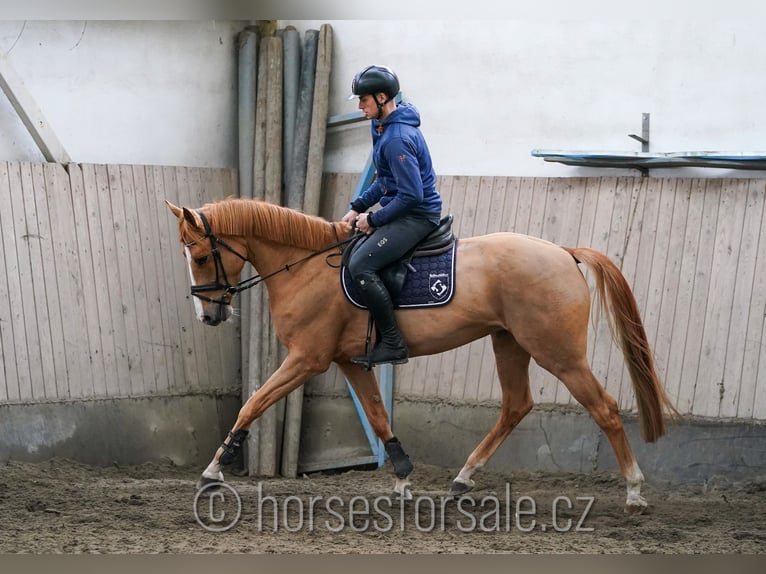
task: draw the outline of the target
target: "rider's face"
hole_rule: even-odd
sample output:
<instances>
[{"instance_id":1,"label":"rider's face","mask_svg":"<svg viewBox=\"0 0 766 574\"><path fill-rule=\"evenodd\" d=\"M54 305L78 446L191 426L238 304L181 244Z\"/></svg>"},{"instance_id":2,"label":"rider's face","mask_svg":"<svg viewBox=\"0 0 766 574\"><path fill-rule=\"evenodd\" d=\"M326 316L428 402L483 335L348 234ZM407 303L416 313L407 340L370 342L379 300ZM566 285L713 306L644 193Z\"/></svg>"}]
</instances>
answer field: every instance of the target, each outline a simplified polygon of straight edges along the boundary
<instances>
[{"instance_id":1,"label":"rider's face","mask_svg":"<svg viewBox=\"0 0 766 574\"><path fill-rule=\"evenodd\" d=\"M375 100L372 95L364 95L359 98L358 108L362 111L367 119L377 118L378 114L378 108Z\"/></svg>"}]
</instances>

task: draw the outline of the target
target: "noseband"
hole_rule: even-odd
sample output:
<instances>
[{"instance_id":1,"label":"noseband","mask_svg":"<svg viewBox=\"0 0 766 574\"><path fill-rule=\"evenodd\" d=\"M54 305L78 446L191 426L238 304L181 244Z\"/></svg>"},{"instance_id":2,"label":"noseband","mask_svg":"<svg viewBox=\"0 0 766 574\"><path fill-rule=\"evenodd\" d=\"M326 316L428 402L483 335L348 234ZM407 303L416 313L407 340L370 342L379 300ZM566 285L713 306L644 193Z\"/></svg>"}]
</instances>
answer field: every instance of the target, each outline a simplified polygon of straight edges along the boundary
<instances>
[{"instance_id":1,"label":"noseband","mask_svg":"<svg viewBox=\"0 0 766 574\"><path fill-rule=\"evenodd\" d=\"M225 242L213 234L208 220L201 210L196 211L204 226L205 234L198 239L185 244L185 247L190 247L205 239L210 241L212 255L214 260L216 275L215 281L204 285L191 285L191 295L203 300L221 305L229 305L233 296L238 293L248 289L283 271L289 271L292 267L313 257L344 245L356 238L352 236L344 240L339 240L292 263L287 264L264 276L259 274L239 282L235 286L230 283L222 262L219 245L226 249L244 261L249 261L247 257L242 255ZM224 291L219 299L214 299L204 294L208 291ZM327 255L327 265L335 266L329 262L329 258L334 255L342 255L342 248L340 253ZM334 223L331 223L336 237L337 233Z\"/></svg>"}]
</instances>

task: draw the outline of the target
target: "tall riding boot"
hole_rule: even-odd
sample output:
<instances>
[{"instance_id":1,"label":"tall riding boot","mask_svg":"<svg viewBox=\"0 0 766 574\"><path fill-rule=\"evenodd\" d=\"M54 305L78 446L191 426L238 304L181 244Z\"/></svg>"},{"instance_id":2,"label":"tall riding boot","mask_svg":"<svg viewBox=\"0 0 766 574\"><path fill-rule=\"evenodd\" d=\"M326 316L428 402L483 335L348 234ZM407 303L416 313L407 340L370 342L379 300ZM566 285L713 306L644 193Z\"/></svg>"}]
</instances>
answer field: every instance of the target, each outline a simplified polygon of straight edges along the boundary
<instances>
[{"instance_id":1,"label":"tall riding boot","mask_svg":"<svg viewBox=\"0 0 766 574\"><path fill-rule=\"evenodd\" d=\"M352 362L368 366L385 363L401 364L408 362L408 350L403 340L394 316L393 304L387 289L376 274L365 274L357 279L365 302L381 335L381 339L377 342L369 355L361 355L352 358Z\"/></svg>"}]
</instances>

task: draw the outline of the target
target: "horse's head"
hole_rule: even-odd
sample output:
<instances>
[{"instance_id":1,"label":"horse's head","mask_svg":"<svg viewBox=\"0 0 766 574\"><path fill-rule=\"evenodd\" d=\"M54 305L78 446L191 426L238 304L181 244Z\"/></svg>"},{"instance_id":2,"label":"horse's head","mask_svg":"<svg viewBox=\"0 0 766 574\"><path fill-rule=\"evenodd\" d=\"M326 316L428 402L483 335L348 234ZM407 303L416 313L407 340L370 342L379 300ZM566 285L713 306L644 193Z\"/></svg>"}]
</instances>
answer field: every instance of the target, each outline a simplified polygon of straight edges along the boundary
<instances>
[{"instance_id":1,"label":"horse's head","mask_svg":"<svg viewBox=\"0 0 766 574\"><path fill-rule=\"evenodd\" d=\"M193 211L186 208L180 208L167 201L165 202L179 221L179 237L187 263L191 282L191 288L198 319L208 325L214 326L232 317L231 299L238 291L237 280L246 260L247 247L241 237L216 236L211 229L208 221L202 210Z\"/></svg>"}]
</instances>

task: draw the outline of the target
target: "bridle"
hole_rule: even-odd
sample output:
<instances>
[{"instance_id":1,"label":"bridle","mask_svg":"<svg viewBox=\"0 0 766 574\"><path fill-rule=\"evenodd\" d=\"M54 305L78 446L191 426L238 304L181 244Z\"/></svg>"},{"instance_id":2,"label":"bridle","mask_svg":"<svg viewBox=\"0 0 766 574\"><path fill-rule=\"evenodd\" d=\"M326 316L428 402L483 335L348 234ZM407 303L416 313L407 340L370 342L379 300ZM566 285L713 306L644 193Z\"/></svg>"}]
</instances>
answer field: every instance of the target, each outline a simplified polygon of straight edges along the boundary
<instances>
[{"instance_id":1,"label":"bridle","mask_svg":"<svg viewBox=\"0 0 766 574\"><path fill-rule=\"evenodd\" d=\"M208 220L201 210L196 210L203 224L205 233L199 238L183 245L188 248L205 239L209 239L215 267L216 276L214 282L201 285L191 285L191 295L205 301L222 305L229 305L233 296L241 292L251 288L279 273L290 270L293 266L306 261L316 256L344 245L354 240L354 236L337 241L298 260L285 265L266 275L257 274L247 279L240 281L234 285L230 283L223 265L219 245L232 253L245 262L250 260L213 233ZM212 291L224 291L219 299L214 299L205 294ZM339 253L327 255L327 264L333 266L329 261L329 257L342 255L342 248ZM331 223L336 239L338 236L335 224Z\"/></svg>"},{"instance_id":2,"label":"bridle","mask_svg":"<svg viewBox=\"0 0 766 574\"><path fill-rule=\"evenodd\" d=\"M205 234L198 239L185 244L186 249L205 239L210 240L211 252L214 261L216 276L214 282L202 285L191 285L191 295L203 300L221 305L228 305L235 294L246 288L240 287L241 283L235 286L230 283L223 264L220 251L218 246L220 245L244 261L248 259L222 240L217 237L213 234L208 220L201 210L195 211L199 216L204 226ZM220 290L224 291L219 299L214 299L204 294L207 292Z\"/></svg>"}]
</instances>

